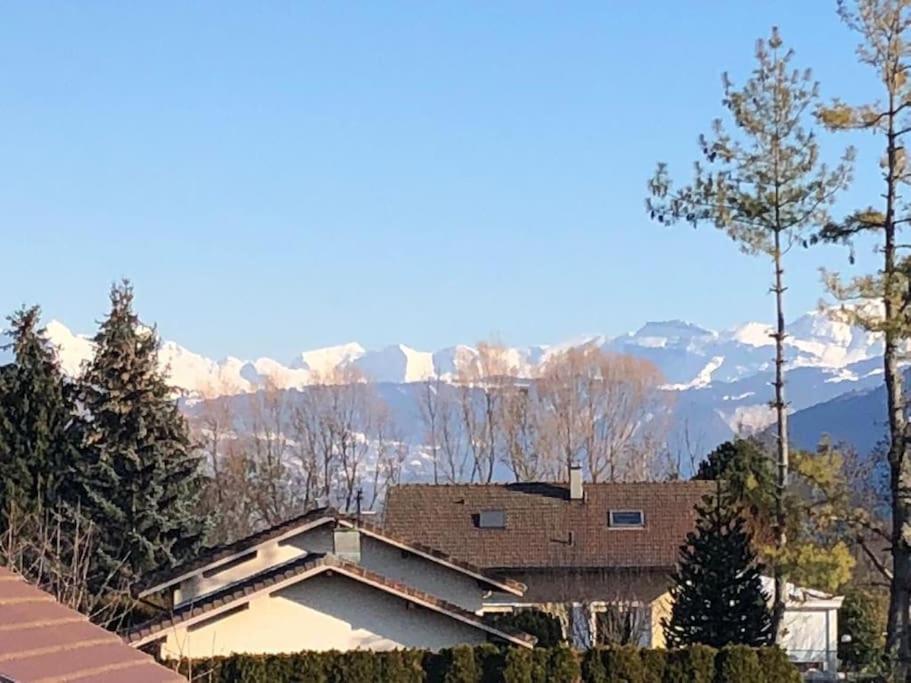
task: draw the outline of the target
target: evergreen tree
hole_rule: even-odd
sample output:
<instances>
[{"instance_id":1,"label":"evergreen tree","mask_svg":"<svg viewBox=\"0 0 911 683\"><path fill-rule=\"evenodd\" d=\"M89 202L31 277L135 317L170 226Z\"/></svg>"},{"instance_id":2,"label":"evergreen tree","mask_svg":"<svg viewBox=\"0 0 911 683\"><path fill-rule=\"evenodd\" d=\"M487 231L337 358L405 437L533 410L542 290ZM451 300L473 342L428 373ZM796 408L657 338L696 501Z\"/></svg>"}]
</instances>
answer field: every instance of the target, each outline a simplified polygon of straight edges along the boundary
<instances>
[{"instance_id":1,"label":"evergreen tree","mask_svg":"<svg viewBox=\"0 0 911 683\"><path fill-rule=\"evenodd\" d=\"M7 333L11 340L5 348L13 351L15 361L0 369L0 516L13 506L21 512L55 511L74 498L72 471L79 458L78 438L72 392L60 369L55 350L39 326L40 309L36 306L21 309L8 318L10 327Z\"/></svg>"},{"instance_id":2,"label":"evergreen tree","mask_svg":"<svg viewBox=\"0 0 911 683\"><path fill-rule=\"evenodd\" d=\"M812 230L829 223L829 207L848 181L854 152L848 149L841 164L830 170L821 160L819 146L809 118L819 103L818 87L809 70L802 71L793 67L793 52L786 49L776 27L768 40L757 41L755 68L750 79L737 88L725 73L723 105L732 120L733 128L716 119L711 136L699 137L703 161L695 163L695 176L690 184L675 188L665 164L660 164L650 184L647 208L652 218L664 224L679 222L711 224L727 233L745 253L762 255L770 260L776 307L775 330L771 335L776 345L773 407L777 417L776 544L782 553L787 542L784 500L789 474L788 412L785 391L785 369L784 262L786 254ZM774 566L776 629L783 613L785 576L780 565Z\"/></svg>"},{"instance_id":3,"label":"evergreen tree","mask_svg":"<svg viewBox=\"0 0 911 683\"><path fill-rule=\"evenodd\" d=\"M104 575L116 568L130 579L189 558L200 547L205 528L198 501L202 486L201 462L194 452L185 421L179 412L172 392L158 366L159 339L155 330L143 326L133 309L133 291L128 281L112 286L110 312L95 337L96 351L82 378L81 399L89 417L84 431L88 463L82 475L86 505L100 531L99 568Z\"/></svg>"},{"instance_id":4,"label":"evergreen tree","mask_svg":"<svg viewBox=\"0 0 911 683\"><path fill-rule=\"evenodd\" d=\"M751 539L739 510L725 495L719 482L715 496L707 496L697 508L698 517L696 531L689 534L685 543L681 546L678 567L672 578L671 595L674 601L670 619L663 622L668 647L679 647L698 643L718 648L731 644L758 646L770 644L774 638L771 614L761 582L761 568L751 547Z\"/></svg>"}]
</instances>

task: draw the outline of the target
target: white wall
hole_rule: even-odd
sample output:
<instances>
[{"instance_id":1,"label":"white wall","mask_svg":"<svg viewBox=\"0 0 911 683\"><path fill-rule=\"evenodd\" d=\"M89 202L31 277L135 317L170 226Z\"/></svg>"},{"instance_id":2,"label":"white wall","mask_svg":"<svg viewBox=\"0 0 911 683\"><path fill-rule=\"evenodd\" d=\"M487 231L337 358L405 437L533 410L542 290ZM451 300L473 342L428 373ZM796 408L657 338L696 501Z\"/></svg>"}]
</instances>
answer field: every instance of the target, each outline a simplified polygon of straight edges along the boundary
<instances>
[{"instance_id":1,"label":"white wall","mask_svg":"<svg viewBox=\"0 0 911 683\"><path fill-rule=\"evenodd\" d=\"M824 662L828 666L827 671L834 672L836 667L837 635L837 609L830 607L817 608L788 606L783 617L782 627L785 632L781 645L786 651L790 659L797 662Z\"/></svg>"},{"instance_id":2,"label":"white wall","mask_svg":"<svg viewBox=\"0 0 911 683\"><path fill-rule=\"evenodd\" d=\"M477 579L414 554L408 553L404 556L400 549L361 533L361 565L370 570L385 577L405 583L412 587L457 605L469 611L476 612L482 608L484 596L488 589L478 583Z\"/></svg>"},{"instance_id":3,"label":"white wall","mask_svg":"<svg viewBox=\"0 0 911 683\"><path fill-rule=\"evenodd\" d=\"M202 572L180 583L174 595L175 606L199 596L214 592L225 586L277 565L287 562L310 552L326 553L332 551L332 530L328 524L304 532L281 542L273 541L259 548L256 557L208 577L204 577Z\"/></svg>"},{"instance_id":4,"label":"white wall","mask_svg":"<svg viewBox=\"0 0 911 683\"><path fill-rule=\"evenodd\" d=\"M180 626L167 630L162 654L167 657L202 657L240 653L278 653L305 650L355 649L386 650L405 647L436 650L459 644L479 644L486 641L485 632L448 617L420 607L409 607L406 601L343 576L321 574L285 588L271 596L265 593L251 600L249 608L192 631Z\"/></svg>"}]
</instances>

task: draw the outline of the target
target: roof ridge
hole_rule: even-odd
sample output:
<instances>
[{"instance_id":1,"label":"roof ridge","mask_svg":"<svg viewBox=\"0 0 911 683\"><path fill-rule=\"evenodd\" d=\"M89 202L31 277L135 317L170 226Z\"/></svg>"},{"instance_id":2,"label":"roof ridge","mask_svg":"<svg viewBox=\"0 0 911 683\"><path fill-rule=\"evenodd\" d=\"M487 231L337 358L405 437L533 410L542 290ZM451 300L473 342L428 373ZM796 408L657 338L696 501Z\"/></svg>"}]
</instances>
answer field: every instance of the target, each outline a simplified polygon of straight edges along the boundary
<instances>
[{"instance_id":1,"label":"roof ridge","mask_svg":"<svg viewBox=\"0 0 911 683\"><path fill-rule=\"evenodd\" d=\"M403 596L423 602L470 622L481 628L532 644L535 638L525 633L511 633L505 629L488 625L476 614L436 596L366 568L362 565L345 560L332 553L325 553L318 556L303 556L285 564L254 575L228 588L210 594L198 602L191 601L162 616L135 627L124 635L129 642L135 642L218 608L227 606L266 589L285 579L291 579L307 570L324 567L328 570L338 570L352 578L351 575L378 584Z\"/></svg>"}]
</instances>

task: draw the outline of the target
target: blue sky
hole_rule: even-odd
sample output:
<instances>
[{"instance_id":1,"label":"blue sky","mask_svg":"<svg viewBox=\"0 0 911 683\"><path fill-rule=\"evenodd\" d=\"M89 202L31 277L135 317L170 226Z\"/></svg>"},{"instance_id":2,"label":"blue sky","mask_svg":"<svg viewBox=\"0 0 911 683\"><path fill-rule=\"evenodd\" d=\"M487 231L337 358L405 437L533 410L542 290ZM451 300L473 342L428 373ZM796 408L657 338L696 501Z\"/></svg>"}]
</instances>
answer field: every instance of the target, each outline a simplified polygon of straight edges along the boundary
<instances>
[{"instance_id":1,"label":"blue sky","mask_svg":"<svg viewBox=\"0 0 911 683\"><path fill-rule=\"evenodd\" d=\"M649 222L642 207L646 181L659 159L686 175L697 152L696 138L720 112L720 74L726 70L741 82L751 68L754 41L777 23L801 65L812 66L825 94L857 100L877 91L871 74L853 60L855 37L840 24L831 1L667 2L390 2L9 3L0 29L0 311L33 302L78 331L90 331L106 309L109 283L124 275L134 280L140 314L168 337L206 355L289 357L301 349L356 340L370 347L399 342L427 349L494 336L510 344L552 343L587 333L618 334L655 319L684 318L715 328L772 316L768 263L742 254L714 229L664 228ZM793 254L788 307L793 315L813 307L820 298L819 265L849 269L844 249L828 248ZM824 137L829 156L851 142L860 146L857 179L843 206L868 203L876 192L876 146L870 138ZM865 249L859 267L873 262Z\"/></svg>"}]
</instances>

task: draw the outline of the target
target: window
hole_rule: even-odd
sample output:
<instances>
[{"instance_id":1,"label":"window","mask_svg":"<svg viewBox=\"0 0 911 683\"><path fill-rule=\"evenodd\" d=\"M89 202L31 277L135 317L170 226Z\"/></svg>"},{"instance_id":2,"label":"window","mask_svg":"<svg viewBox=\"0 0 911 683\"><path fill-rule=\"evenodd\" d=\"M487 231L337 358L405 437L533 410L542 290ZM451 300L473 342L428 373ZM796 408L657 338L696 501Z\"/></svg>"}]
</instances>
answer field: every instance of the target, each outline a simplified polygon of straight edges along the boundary
<instances>
[{"instance_id":1,"label":"window","mask_svg":"<svg viewBox=\"0 0 911 683\"><path fill-rule=\"evenodd\" d=\"M609 513L609 526L612 528L640 528L644 527L644 513L640 510L611 510Z\"/></svg>"},{"instance_id":2,"label":"window","mask_svg":"<svg viewBox=\"0 0 911 683\"><path fill-rule=\"evenodd\" d=\"M478 516L478 527L484 529L506 529L506 514L504 510L482 510Z\"/></svg>"}]
</instances>

